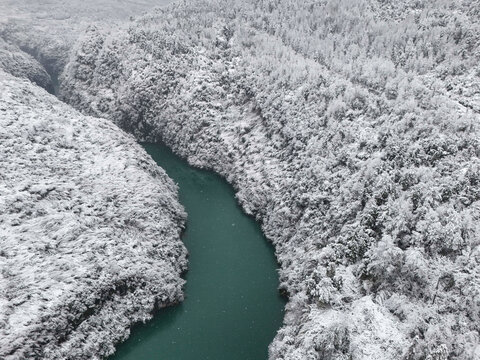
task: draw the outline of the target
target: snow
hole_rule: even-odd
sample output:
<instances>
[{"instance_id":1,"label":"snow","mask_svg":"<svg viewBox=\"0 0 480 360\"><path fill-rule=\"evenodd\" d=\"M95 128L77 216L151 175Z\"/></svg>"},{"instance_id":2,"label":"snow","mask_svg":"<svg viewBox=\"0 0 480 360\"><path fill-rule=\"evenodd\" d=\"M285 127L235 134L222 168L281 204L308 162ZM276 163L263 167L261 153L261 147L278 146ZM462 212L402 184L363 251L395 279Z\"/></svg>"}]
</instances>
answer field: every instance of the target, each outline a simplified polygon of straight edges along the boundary
<instances>
[{"instance_id":1,"label":"snow","mask_svg":"<svg viewBox=\"0 0 480 360\"><path fill-rule=\"evenodd\" d=\"M83 359L98 358L113 351L113 345L128 335L130 324L150 318L155 303L164 306L183 300L181 274L186 268L186 251L179 237L186 216L177 199L177 187L133 139L107 120L83 116L30 82L13 77L0 70L0 250L0 358L8 360L37 357L48 359L74 358Z\"/></svg>"},{"instance_id":2,"label":"snow","mask_svg":"<svg viewBox=\"0 0 480 360\"><path fill-rule=\"evenodd\" d=\"M108 118L139 139L161 139L195 165L216 170L235 186L237 197L246 212L255 215L275 247L280 266L280 289L290 297L284 324L270 347L270 359L478 359L480 336L480 200L479 85L480 9L478 2L398 1L363 0L303 2L299 1L193 0L161 8L125 26L99 22L82 33L57 30L75 28L73 19L51 21L64 24L47 35L43 29L54 26L36 22L37 37L13 20L1 31L5 39L31 51L41 63L62 74L61 98L86 114ZM37 196L57 194L43 183ZM76 140L74 132L63 140L67 147ZM95 166L92 174L103 174Z\"/></svg>"},{"instance_id":3,"label":"snow","mask_svg":"<svg viewBox=\"0 0 480 360\"><path fill-rule=\"evenodd\" d=\"M76 46L62 76L61 98L86 113L108 118L137 137L154 141L160 138L195 165L210 168L225 176L235 187L239 201L247 213L255 215L275 247L280 266L280 289L290 297L284 324L270 348L270 359L447 359L471 359L480 338L479 296L480 290L478 178L479 170L478 53L471 50L479 45L479 6L470 2L461 3L368 1L326 1L310 3L284 0L271 2L230 0L178 3L156 11L129 25L128 29L91 29ZM329 318L339 319L330 327ZM97 56L85 58L86 51Z\"/></svg>"},{"instance_id":4,"label":"snow","mask_svg":"<svg viewBox=\"0 0 480 360\"><path fill-rule=\"evenodd\" d=\"M22 51L16 46L5 42L1 37L0 39L0 68L6 72L18 77L26 78L30 80L48 91L53 92L53 85L50 76L42 66L33 57Z\"/></svg>"}]
</instances>

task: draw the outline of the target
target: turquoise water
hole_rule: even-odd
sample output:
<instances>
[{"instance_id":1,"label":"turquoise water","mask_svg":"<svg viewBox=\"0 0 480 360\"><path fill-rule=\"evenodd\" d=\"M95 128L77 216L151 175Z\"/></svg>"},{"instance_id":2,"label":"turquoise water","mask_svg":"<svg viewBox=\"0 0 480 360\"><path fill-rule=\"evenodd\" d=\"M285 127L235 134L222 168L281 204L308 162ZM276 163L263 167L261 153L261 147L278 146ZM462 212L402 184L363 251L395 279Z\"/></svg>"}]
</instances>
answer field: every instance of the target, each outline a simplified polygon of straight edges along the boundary
<instances>
[{"instance_id":1,"label":"turquoise water","mask_svg":"<svg viewBox=\"0 0 480 360\"><path fill-rule=\"evenodd\" d=\"M182 239L189 251L189 270L186 276L187 284L185 288L186 300L180 305L160 310L151 322L133 327L130 339L118 347L117 352L109 359L122 360L257 360L267 359L269 345L282 323L285 299L280 296L277 290L278 285L277 266L272 247L264 237L258 224L250 217L246 216L236 202L233 189L226 181L212 172L192 168L187 162L176 156L164 145L144 144L145 149L179 186L179 197L188 214L187 227Z\"/></svg>"}]
</instances>

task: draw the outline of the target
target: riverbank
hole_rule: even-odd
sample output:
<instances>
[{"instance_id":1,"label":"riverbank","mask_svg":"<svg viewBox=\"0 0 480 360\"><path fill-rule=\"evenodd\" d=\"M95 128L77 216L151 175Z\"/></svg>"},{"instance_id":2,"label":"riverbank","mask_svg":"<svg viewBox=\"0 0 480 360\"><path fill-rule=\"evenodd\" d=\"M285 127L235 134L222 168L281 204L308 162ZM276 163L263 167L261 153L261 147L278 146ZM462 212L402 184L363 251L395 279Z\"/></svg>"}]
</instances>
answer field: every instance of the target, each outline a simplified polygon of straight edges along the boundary
<instances>
[{"instance_id":1,"label":"riverbank","mask_svg":"<svg viewBox=\"0 0 480 360\"><path fill-rule=\"evenodd\" d=\"M179 186L179 199L188 214L185 232L181 238L189 252L189 269L185 277L185 300L177 306L159 311L150 322L133 327L129 338L124 344L120 344L112 360L148 360L156 358L191 360L203 359L220 360L250 360L267 359L269 345L282 324L285 301L278 293L277 263L272 248L263 235L259 225L240 208L235 198L235 193L229 184L213 172L194 168L184 160L175 155L164 145L144 144L145 149L153 158Z\"/></svg>"},{"instance_id":2,"label":"riverbank","mask_svg":"<svg viewBox=\"0 0 480 360\"><path fill-rule=\"evenodd\" d=\"M64 73L61 96L81 111L110 119L139 139L163 140L192 164L214 170L233 184L242 207L261 222L264 233L273 242L280 265L280 288L290 296L284 323L271 347L271 359L336 359L346 357L357 359L465 359L477 356L480 320L478 311L479 241L478 218L479 137L478 54L471 50L478 45L478 7L472 3L441 4L432 1L416 4L358 0L353 2L322 1L316 2L209 1L178 3L143 17L123 31L91 29L77 46ZM87 52L98 54L90 59L82 55Z\"/></svg>"},{"instance_id":3,"label":"riverbank","mask_svg":"<svg viewBox=\"0 0 480 360\"><path fill-rule=\"evenodd\" d=\"M0 358L7 360L27 359L98 359L112 353L116 344L128 337L131 324L151 319L152 308L165 306L182 301L184 280L180 277L187 267L186 250L179 238L186 215L177 198L177 187L133 139L107 120L84 116L27 80L17 78L0 71Z\"/></svg>"}]
</instances>

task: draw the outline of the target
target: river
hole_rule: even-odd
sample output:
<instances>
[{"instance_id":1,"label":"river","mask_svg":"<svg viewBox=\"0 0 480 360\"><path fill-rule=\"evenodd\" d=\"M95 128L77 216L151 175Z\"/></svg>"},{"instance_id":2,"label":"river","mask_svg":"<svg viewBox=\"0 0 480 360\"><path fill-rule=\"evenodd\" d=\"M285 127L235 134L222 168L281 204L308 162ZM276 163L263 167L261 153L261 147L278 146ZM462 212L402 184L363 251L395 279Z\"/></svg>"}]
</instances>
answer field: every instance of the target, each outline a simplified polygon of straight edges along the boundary
<instances>
[{"instance_id":1,"label":"river","mask_svg":"<svg viewBox=\"0 0 480 360\"><path fill-rule=\"evenodd\" d=\"M187 227L182 238L189 252L189 270L185 277L187 281L185 289L186 299L182 304L159 310L151 321L133 327L131 335L125 343L119 345L115 354L108 359L113 360L267 360L268 347L282 323L285 299L279 296L277 266L272 245L268 243L254 219L246 215L236 202L233 188L222 178L214 173L192 167L184 160L176 156L164 145L144 144L145 149L179 186L179 198L188 213Z\"/></svg>"}]
</instances>

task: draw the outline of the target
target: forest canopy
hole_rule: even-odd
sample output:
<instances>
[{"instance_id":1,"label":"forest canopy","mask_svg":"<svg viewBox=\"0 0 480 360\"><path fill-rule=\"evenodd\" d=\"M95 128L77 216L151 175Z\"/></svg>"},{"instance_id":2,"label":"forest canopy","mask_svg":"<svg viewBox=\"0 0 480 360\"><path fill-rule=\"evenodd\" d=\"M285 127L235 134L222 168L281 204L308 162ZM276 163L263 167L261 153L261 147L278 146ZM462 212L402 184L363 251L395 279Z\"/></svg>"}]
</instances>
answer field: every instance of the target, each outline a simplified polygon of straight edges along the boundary
<instances>
[{"instance_id":1,"label":"forest canopy","mask_svg":"<svg viewBox=\"0 0 480 360\"><path fill-rule=\"evenodd\" d=\"M217 170L236 186L238 198L245 210L259 219L268 238L273 242L280 265L281 289L290 297L284 324L270 348L270 359L471 359L480 357L480 159L480 81L480 5L470 1L408 1L404 2L364 0L303 2L288 0L210 1L179 2L140 18L125 29L105 30L91 26L76 46L62 76L61 98L87 113L109 118L140 139L163 140L193 164Z\"/></svg>"}]
</instances>

